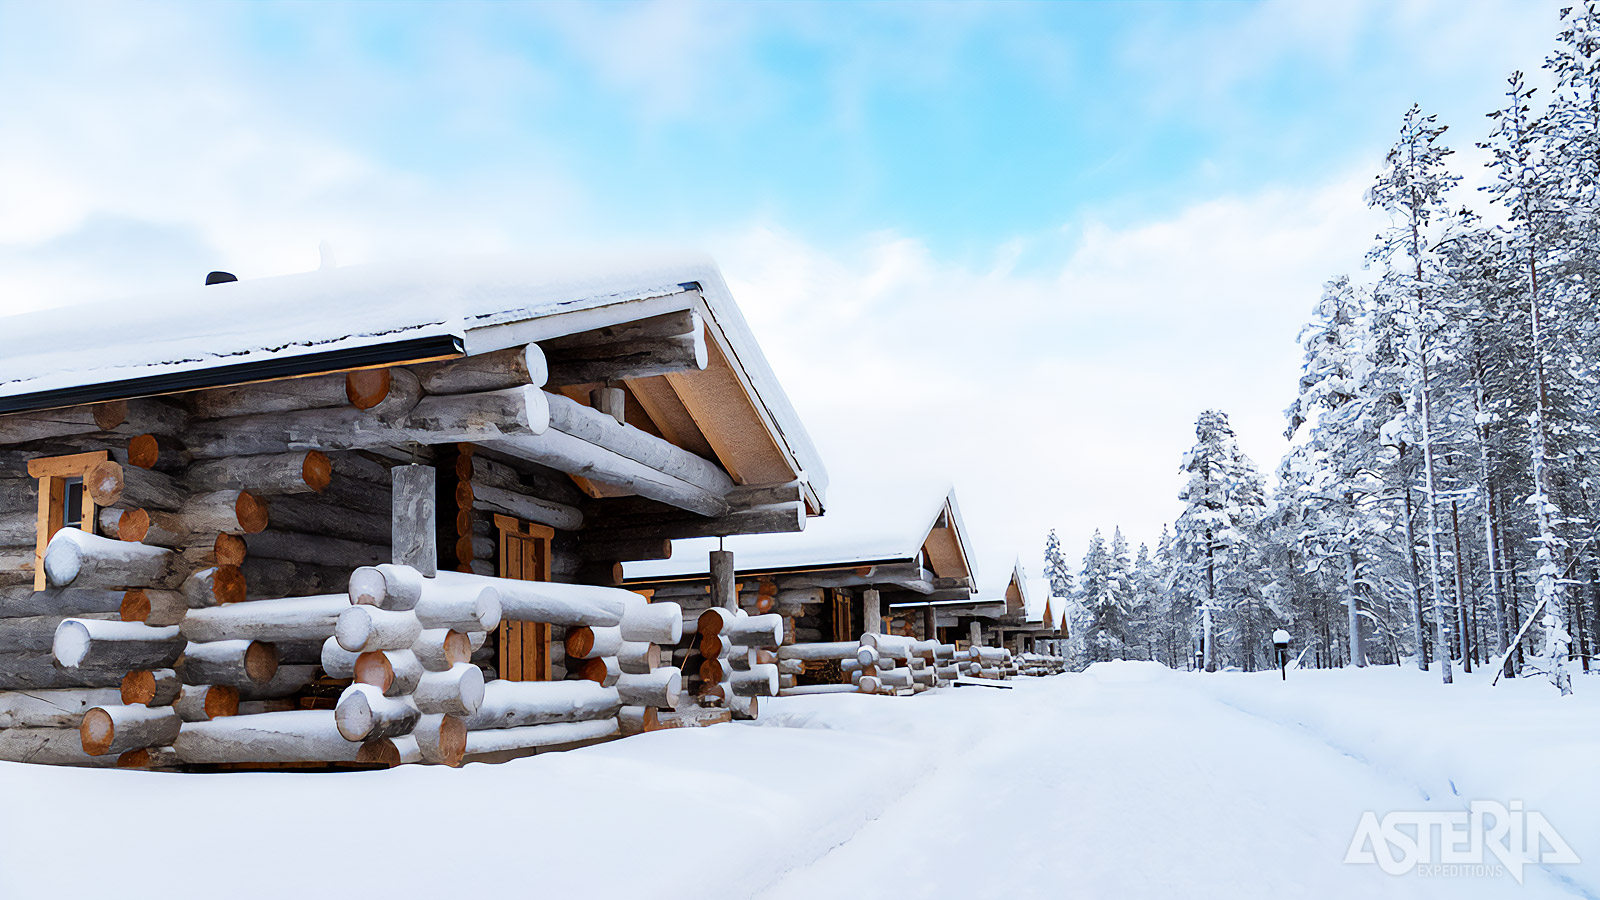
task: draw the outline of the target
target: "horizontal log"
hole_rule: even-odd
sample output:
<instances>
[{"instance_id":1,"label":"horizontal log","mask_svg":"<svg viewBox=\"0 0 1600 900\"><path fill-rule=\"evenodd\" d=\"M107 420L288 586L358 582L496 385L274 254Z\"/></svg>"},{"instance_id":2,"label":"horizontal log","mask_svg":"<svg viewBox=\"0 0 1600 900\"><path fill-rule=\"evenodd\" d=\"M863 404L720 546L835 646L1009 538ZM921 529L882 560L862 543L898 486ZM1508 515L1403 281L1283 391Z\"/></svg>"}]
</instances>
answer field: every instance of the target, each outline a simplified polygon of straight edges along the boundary
<instances>
[{"instance_id":1,"label":"horizontal log","mask_svg":"<svg viewBox=\"0 0 1600 900\"><path fill-rule=\"evenodd\" d=\"M108 688L70 688L33 691L0 691L0 731L16 728L76 728L88 710L97 706L119 703L121 691Z\"/></svg>"},{"instance_id":2,"label":"horizontal log","mask_svg":"<svg viewBox=\"0 0 1600 900\"><path fill-rule=\"evenodd\" d=\"M124 676L120 688L120 704L127 705L164 706L172 705L181 693L182 683L176 671L170 668L133 670Z\"/></svg>"},{"instance_id":3,"label":"horizontal log","mask_svg":"<svg viewBox=\"0 0 1600 900\"><path fill-rule=\"evenodd\" d=\"M113 460L106 460L89 469L83 476L84 491L100 507L134 507L167 510L178 510L189 496L189 492L172 477L157 471L130 466L125 467Z\"/></svg>"},{"instance_id":4,"label":"horizontal log","mask_svg":"<svg viewBox=\"0 0 1600 900\"><path fill-rule=\"evenodd\" d=\"M734 694L740 697L768 697L777 696L779 673L776 665L764 665L758 664L745 671L733 672L728 680Z\"/></svg>"},{"instance_id":5,"label":"horizontal log","mask_svg":"<svg viewBox=\"0 0 1600 900\"><path fill-rule=\"evenodd\" d=\"M420 381L414 373L404 367L380 367L353 371L346 374L346 393L351 405L357 409L367 411L381 421L392 421L410 412L420 402L422 395Z\"/></svg>"},{"instance_id":6,"label":"horizontal log","mask_svg":"<svg viewBox=\"0 0 1600 900\"><path fill-rule=\"evenodd\" d=\"M179 624L186 616L188 609L185 599L179 591L137 588L126 591L119 607L119 618L126 622L139 622L150 626L161 627Z\"/></svg>"},{"instance_id":7,"label":"horizontal log","mask_svg":"<svg viewBox=\"0 0 1600 900\"><path fill-rule=\"evenodd\" d=\"M387 649L409 649L420 635L422 627L416 615L409 611L391 611L363 605L355 605L344 608L339 614L334 634L340 646L348 651L359 652Z\"/></svg>"},{"instance_id":8,"label":"horizontal log","mask_svg":"<svg viewBox=\"0 0 1600 900\"><path fill-rule=\"evenodd\" d=\"M315 535L323 535L378 546L387 546L391 540L391 516L374 513L346 510L322 502L313 495L283 495L273 498L268 518L272 529ZM257 531L264 530L267 524L265 520Z\"/></svg>"},{"instance_id":9,"label":"horizontal log","mask_svg":"<svg viewBox=\"0 0 1600 900\"><path fill-rule=\"evenodd\" d=\"M729 622L724 633L734 644L758 648L777 648L783 643L784 627L783 618L775 613L755 616L738 617Z\"/></svg>"},{"instance_id":10,"label":"horizontal log","mask_svg":"<svg viewBox=\"0 0 1600 900\"><path fill-rule=\"evenodd\" d=\"M69 589L50 588L43 591L35 591L29 586L0 587L0 618L42 615L79 616L119 612L125 591L97 589Z\"/></svg>"},{"instance_id":11,"label":"horizontal log","mask_svg":"<svg viewBox=\"0 0 1600 900\"><path fill-rule=\"evenodd\" d=\"M0 690L30 690L88 688L116 688L125 672L109 669L68 668L60 665L51 653L28 652L20 654L0 654Z\"/></svg>"},{"instance_id":12,"label":"horizontal log","mask_svg":"<svg viewBox=\"0 0 1600 900\"><path fill-rule=\"evenodd\" d=\"M63 528L51 538L44 556L45 573L50 587L101 588L124 589L138 587L175 588L185 574L176 555L170 550L125 542L86 533L74 528Z\"/></svg>"},{"instance_id":13,"label":"horizontal log","mask_svg":"<svg viewBox=\"0 0 1600 900\"><path fill-rule=\"evenodd\" d=\"M490 392L426 397L409 413L386 422L367 412L348 407L250 415L199 423L186 436L192 453L199 459L287 452L304 449L343 450L457 442L475 442L517 436L537 435L548 428L549 414L546 396L536 387L522 387Z\"/></svg>"},{"instance_id":14,"label":"horizontal log","mask_svg":"<svg viewBox=\"0 0 1600 900\"><path fill-rule=\"evenodd\" d=\"M83 751L92 756L116 755L130 750L171 744L178 734L183 721L171 707L148 707L140 705L114 705L94 708L86 714L79 728Z\"/></svg>"},{"instance_id":15,"label":"horizontal log","mask_svg":"<svg viewBox=\"0 0 1600 900\"><path fill-rule=\"evenodd\" d=\"M294 665L280 664L270 680L263 684L250 684L238 686L241 702L250 701L277 700L294 696L301 693L319 676L319 667L315 665Z\"/></svg>"},{"instance_id":16,"label":"horizontal log","mask_svg":"<svg viewBox=\"0 0 1600 900\"><path fill-rule=\"evenodd\" d=\"M391 768L406 764L416 764L424 761L418 741L412 734L362 743L357 755L357 762Z\"/></svg>"},{"instance_id":17,"label":"horizontal log","mask_svg":"<svg viewBox=\"0 0 1600 900\"><path fill-rule=\"evenodd\" d=\"M666 313L543 340L540 345L547 353L573 351L582 349L690 334L702 328L702 319L693 309L685 308ZM688 304L700 296L698 291L685 291L672 296Z\"/></svg>"},{"instance_id":18,"label":"horizontal log","mask_svg":"<svg viewBox=\"0 0 1600 900\"><path fill-rule=\"evenodd\" d=\"M0 515L22 518L37 511L37 500L38 480L31 478L0 478Z\"/></svg>"},{"instance_id":19,"label":"horizontal log","mask_svg":"<svg viewBox=\"0 0 1600 900\"><path fill-rule=\"evenodd\" d=\"M423 628L434 629L441 628L464 632L490 631L499 626L503 613L499 592L492 586L436 579L425 579L423 592L413 611Z\"/></svg>"},{"instance_id":20,"label":"horizontal log","mask_svg":"<svg viewBox=\"0 0 1600 900\"><path fill-rule=\"evenodd\" d=\"M319 596L253 601L190 611L181 625L182 635L192 642L212 642L229 640L292 641L320 641L333 636L340 614L350 607L348 597L339 593Z\"/></svg>"},{"instance_id":21,"label":"horizontal log","mask_svg":"<svg viewBox=\"0 0 1600 900\"><path fill-rule=\"evenodd\" d=\"M551 428L639 463L654 471L673 477L717 496L722 510L727 508L721 499L735 489L732 479L719 465L640 429L617 422L613 417L559 394L547 394Z\"/></svg>"},{"instance_id":22,"label":"horizontal log","mask_svg":"<svg viewBox=\"0 0 1600 900\"><path fill-rule=\"evenodd\" d=\"M366 651L358 655L353 667L353 680L357 683L372 685L389 697L396 697L410 694L416 689L425 671L420 662L410 649Z\"/></svg>"},{"instance_id":23,"label":"horizontal log","mask_svg":"<svg viewBox=\"0 0 1600 900\"><path fill-rule=\"evenodd\" d=\"M468 757L576 743L602 739L619 733L619 724L615 717L603 719L468 732L465 751Z\"/></svg>"},{"instance_id":24,"label":"horizontal log","mask_svg":"<svg viewBox=\"0 0 1600 900\"><path fill-rule=\"evenodd\" d=\"M62 622L72 618L79 618L114 621L120 620L118 616L104 613L97 613L79 617L55 615L41 615L0 619L0 656L8 657L32 654L50 656L53 652L56 632Z\"/></svg>"},{"instance_id":25,"label":"horizontal log","mask_svg":"<svg viewBox=\"0 0 1600 900\"><path fill-rule=\"evenodd\" d=\"M285 531L264 531L260 533L245 535L244 542L249 559L269 559L347 569L378 564L389 559L390 551L388 544L370 544L332 537Z\"/></svg>"},{"instance_id":26,"label":"horizontal log","mask_svg":"<svg viewBox=\"0 0 1600 900\"><path fill-rule=\"evenodd\" d=\"M652 707L662 709L674 709L678 704L681 687L681 672L677 668L664 667L645 674L620 674L616 681L615 688L622 704Z\"/></svg>"},{"instance_id":27,"label":"horizontal log","mask_svg":"<svg viewBox=\"0 0 1600 900\"><path fill-rule=\"evenodd\" d=\"M528 521L567 531L577 530L583 527L585 517L578 508L517 491L485 484L471 485L472 503L493 512L501 512Z\"/></svg>"},{"instance_id":28,"label":"horizontal log","mask_svg":"<svg viewBox=\"0 0 1600 900\"><path fill-rule=\"evenodd\" d=\"M662 666L662 657L660 645L647 642L623 642L616 653L620 671L626 674L645 674Z\"/></svg>"},{"instance_id":29,"label":"horizontal log","mask_svg":"<svg viewBox=\"0 0 1600 900\"><path fill-rule=\"evenodd\" d=\"M590 348L552 352L549 359L549 384L555 386L611 382L650 377L680 372L705 370L709 359L703 331L696 331L689 334L633 341L622 344L597 345Z\"/></svg>"},{"instance_id":30,"label":"horizontal log","mask_svg":"<svg viewBox=\"0 0 1600 900\"><path fill-rule=\"evenodd\" d=\"M229 640L209 643L190 643L176 667L186 684L217 684L238 687L254 687L269 683L277 673L279 665L276 649L271 643L246 640Z\"/></svg>"},{"instance_id":31,"label":"horizontal log","mask_svg":"<svg viewBox=\"0 0 1600 900\"><path fill-rule=\"evenodd\" d=\"M220 718L209 721L184 723L172 745L178 757L186 764L340 762L355 762L362 745L345 740L338 730L333 710L297 710Z\"/></svg>"},{"instance_id":32,"label":"horizontal log","mask_svg":"<svg viewBox=\"0 0 1600 900\"><path fill-rule=\"evenodd\" d=\"M64 620L58 625L53 642L54 657L64 668L113 669L124 673L132 669L149 669L170 667L184 652L184 642L175 626L153 627L138 623L74 618Z\"/></svg>"},{"instance_id":33,"label":"horizontal log","mask_svg":"<svg viewBox=\"0 0 1600 900\"><path fill-rule=\"evenodd\" d=\"M350 567L286 560L248 557L237 568L245 583L246 598L252 600L281 598L335 593L347 589Z\"/></svg>"},{"instance_id":34,"label":"horizontal log","mask_svg":"<svg viewBox=\"0 0 1600 900\"><path fill-rule=\"evenodd\" d=\"M84 752L79 726L75 724L70 727L12 727L0 729L0 760L48 765L90 767L110 767L115 765L117 758L108 756L92 756Z\"/></svg>"},{"instance_id":35,"label":"horizontal log","mask_svg":"<svg viewBox=\"0 0 1600 900\"><path fill-rule=\"evenodd\" d=\"M192 457L179 439L167 436L146 433L134 436L129 440L127 448L127 461L129 465L145 469L152 469L170 474L181 472L189 466Z\"/></svg>"},{"instance_id":36,"label":"horizontal log","mask_svg":"<svg viewBox=\"0 0 1600 900\"><path fill-rule=\"evenodd\" d=\"M308 409L343 406L350 403L348 373L332 373L196 391L183 395L196 415L205 419L217 419L261 413L294 411Z\"/></svg>"},{"instance_id":37,"label":"horizontal log","mask_svg":"<svg viewBox=\"0 0 1600 900\"><path fill-rule=\"evenodd\" d=\"M620 624L620 635L623 640L671 645L681 640L683 627L683 614L680 605L670 602L650 602L635 593L627 602L628 607Z\"/></svg>"},{"instance_id":38,"label":"horizontal log","mask_svg":"<svg viewBox=\"0 0 1600 900\"><path fill-rule=\"evenodd\" d=\"M348 590L349 603L374 606L383 610L400 611L414 609L422 596L425 582L424 576L417 570L409 566L384 563L356 569L351 575Z\"/></svg>"},{"instance_id":39,"label":"horizontal log","mask_svg":"<svg viewBox=\"0 0 1600 900\"><path fill-rule=\"evenodd\" d=\"M797 685L792 687L780 688L778 696L799 696L819 694L844 693L856 693L860 692L857 686L850 684L816 684L812 685Z\"/></svg>"},{"instance_id":40,"label":"horizontal log","mask_svg":"<svg viewBox=\"0 0 1600 900\"><path fill-rule=\"evenodd\" d=\"M853 659L860 645L857 641L797 644L780 647L777 652L779 659L793 659L807 661Z\"/></svg>"},{"instance_id":41,"label":"horizontal log","mask_svg":"<svg viewBox=\"0 0 1600 900\"><path fill-rule=\"evenodd\" d=\"M564 644L566 654L569 659L588 659L609 656L616 656L623 642L620 626L605 627L576 626L567 628Z\"/></svg>"},{"instance_id":42,"label":"horizontal log","mask_svg":"<svg viewBox=\"0 0 1600 900\"><path fill-rule=\"evenodd\" d=\"M236 687L224 685L184 685L173 705L182 720L186 722L206 721L239 714L240 694Z\"/></svg>"},{"instance_id":43,"label":"horizontal log","mask_svg":"<svg viewBox=\"0 0 1600 900\"><path fill-rule=\"evenodd\" d=\"M534 582L440 571L435 579L443 584L456 583L477 584L494 588L500 597L503 619L509 621L533 621L565 626L585 625L598 626L614 626L620 624L628 602L627 597L637 595L613 588L548 582Z\"/></svg>"},{"instance_id":44,"label":"horizontal log","mask_svg":"<svg viewBox=\"0 0 1600 900\"><path fill-rule=\"evenodd\" d=\"M475 714L480 708L485 695L485 684L481 669L471 663L461 662L444 671L424 673L419 681L412 695L413 703L424 713L434 713L465 717Z\"/></svg>"},{"instance_id":45,"label":"horizontal log","mask_svg":"<svg viewBox=\"0 0 1600 900\"><path fill-rule=\"evenodd\" d=\"M498 680L485 684L483 698L477 711L463 718L468 731L510 728L554 723L614 718L622 704L617 691L589 681L523 682Z\"/></svg>"},{"instance_id":46,"label":"horizontal log","mask_svg":"<svg viewBox=\"0 0 1600 900\"><path fill-rule=\"evenodd\" d=\"M282 494L319 493L325 490L332 480L333 464L327 455L315 449L288 453L216 459L199 463L189 468L183 478L191 490L206 492L226 490L244 490L263 496Z\"/></svg>"},{"instance_id":47,"label":"horizontal log","mask_svg":"<svg viewBox=\"0 0 1600 900\"><path fill-rule=\"evenodd\" d=\"M576 678L586 680L609 687L615 684L620 675L620 667L615 657L607 657L585 660L566 660L567 673Z\"/></svg>"},{"instance_id":48,"label":"horizontal log","mask_svg":"<svg viewBox=\"0 0 1600 900\"><path fill-rule=\"evenodd\" d=\"M543 386L547 380L547 369L545 356L538 345L531 344L437 362L421 364L411 367L426 393L445 395L492 391L525 386Z\"/></svg>"},{"instance_id":49,"label":"horizontal log","mask_svg":"<svg viewBox=\"0 0 1600 900\"><path fill-rule=\"evenodd\" d=\"M459 663L470 661L474 649L467 634L445 629L424 629L410 647L427 671L444 671Z\"/></svg>"},{"instance_id":50,"label":"horizontal log","mask_svg":"<svg viewBox=\"0 0 1600 900\"><path fill-rule=\"evenodd\" d=\"M380 689L372 685L357 683L347 687L338 700L335 715L335 723L340 734L348 741L368 741L408 734L416 724L421 715L415 707L401 700L385 697Z\"/></svg>"},{"instance_id":51,"label":"horizontal log","mask_svg":"<svg viewBox=\"0 0 1600 900\"><path fill-rule=\"evenodd\" d=\"M62 437L100 433L126 435L149 433L171 435L181 434L187 426L187 413L170 403L149 398L142 398L24 413L13 413L0 416L0 444L22 444Z\"/></svg>"}]
</instances>

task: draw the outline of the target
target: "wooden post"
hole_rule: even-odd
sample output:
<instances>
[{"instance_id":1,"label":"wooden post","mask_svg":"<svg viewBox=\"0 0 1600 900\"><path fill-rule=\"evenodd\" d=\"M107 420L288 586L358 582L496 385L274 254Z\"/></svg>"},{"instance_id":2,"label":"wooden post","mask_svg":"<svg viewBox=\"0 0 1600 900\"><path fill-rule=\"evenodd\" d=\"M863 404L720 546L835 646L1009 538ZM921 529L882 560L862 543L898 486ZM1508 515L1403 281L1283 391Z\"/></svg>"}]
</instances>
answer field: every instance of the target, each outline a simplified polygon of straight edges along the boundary
<instances>
[{"instance_id":1,"label":"wooden post","mask_svg":"<svg viewBox=\"0 0 1600 900\"><path fill-rule=\"evenodd\" d=\"M591 405L596 409L611 416L620 424L625 424L625 393L621 388L609 387L594 388L591 392Z\"/></svg>"},{"instance_id":2,"label":"wooden post","mask_svg":"<svg viewBox=\"0 0 1600 900\"><path fill-rule=\"evenodd\" d=\"M734 569L734 557L731 551L716 550L710 552L711 597L715 605L730 611L738 611L738 595Z\"/></svg>"},{"instance_id":3,"label":"wooden post","mask_svg":"<svg viewBox=\"0 0 1600 900\"><path fill-rule=\"evenodd\" d=\"M970 621L969 625L970 633L970 642L973 647L982 646L982 628L981 623L975 619Z\"/></svg>"},{"instance_id":4,"label":"wooden post","mask_svg":"<svg viewBox=\"0 0 1600 900\"><path fill-rule=\"evenodd\" d=\"M868 588L863 593L863 633L881 634L882 629L880 592L874 588Z\"/></svg>"},{"instance_id":5,"label":"wooden post","mask_svg":"<svg viewBox=\"0 0 1600 900\"><path fill-rule=\"evenodd\" d=\"M925 640L938 640L937 625L937 613L935 608L931 603L924 609L924 633L921 637Z\"/></svg>"},{"instance_id":6,"label":"wooden post","mask_svg":"<svg viewBox=\"0 0 1600 900\"><path fill-rule=\"evenodd\" d=\"M393 468L392 519L392 559L395 564L410 566L428 577L434 577L437 571L436 528L436 473L432 467L420 465L406 465Z\"/></svg>"}]
</instances>

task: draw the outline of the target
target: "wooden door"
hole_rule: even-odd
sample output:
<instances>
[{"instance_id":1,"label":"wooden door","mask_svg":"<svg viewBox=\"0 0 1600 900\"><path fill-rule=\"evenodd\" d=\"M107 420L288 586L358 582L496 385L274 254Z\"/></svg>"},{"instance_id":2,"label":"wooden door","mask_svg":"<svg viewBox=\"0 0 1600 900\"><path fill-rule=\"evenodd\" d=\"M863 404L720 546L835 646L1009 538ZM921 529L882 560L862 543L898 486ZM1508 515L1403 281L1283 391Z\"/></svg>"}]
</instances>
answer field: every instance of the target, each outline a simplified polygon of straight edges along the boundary
<instances>
[{"instance_id":1,"label":"wooden door","mask_svg":"<svg viewBox=\"0 0 1600 900\"><path fill-rule=\"evenodd\" d=\"M504 578L535 581L549 581L551 568L550 555L554 530L546 526L523 522L510 516L496 515L494 521L499 532L499 575ZM551 625L544 623L505 621L498 628L499 678L514 681L547 681L552 679L551 648Z\"/></svg>"}]
</instances>

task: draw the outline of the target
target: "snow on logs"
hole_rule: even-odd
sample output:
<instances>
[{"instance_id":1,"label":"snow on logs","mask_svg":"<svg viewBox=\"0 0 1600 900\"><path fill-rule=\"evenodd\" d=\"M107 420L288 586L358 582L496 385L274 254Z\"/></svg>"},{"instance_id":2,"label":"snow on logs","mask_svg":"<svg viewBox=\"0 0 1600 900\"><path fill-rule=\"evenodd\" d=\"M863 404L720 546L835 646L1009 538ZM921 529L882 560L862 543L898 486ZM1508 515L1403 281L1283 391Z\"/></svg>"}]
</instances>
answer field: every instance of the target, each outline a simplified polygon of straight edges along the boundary
<instances>
[{"instance_id":1,"label":"snow on logs","mask_svg":"<svg viewBox=\"0 0 1600 900\"><path fill-rule=\"evenodd\" d=\"M51 538L46 548L43 561L48 585L55 588L173 588L182 581L185 571L177 554L165 548L127 542L91 534L75 528L62 528Z\"/></svg>"},{"instance_id":2,"label":"snow on logs","mask_svg":"<svg viewBox=\"0 0 1600 900\"><path fill-rule=\"evenodd\" d=\"M140 623L118 622L89 619L65 619L57 626L53 643L53 654L57 662L65 668L108 669L121 670L166 668L176 662L184 652L185 644L176 626L153 627Z\"/></svg>"},{"instance_id":3,"label":"snow on logs","mask_svg":"<svg viewBox=\"0 0 1600 900\"><path fill-rule=\"evenodd\" d=\"M169 707L149 707L141 705L112 705L88 710L80 724L80 736L83 752L92 756L119 754L131 750L170 744L178 735L183 721L177 712Z\"/></svg>"}]
</instances>

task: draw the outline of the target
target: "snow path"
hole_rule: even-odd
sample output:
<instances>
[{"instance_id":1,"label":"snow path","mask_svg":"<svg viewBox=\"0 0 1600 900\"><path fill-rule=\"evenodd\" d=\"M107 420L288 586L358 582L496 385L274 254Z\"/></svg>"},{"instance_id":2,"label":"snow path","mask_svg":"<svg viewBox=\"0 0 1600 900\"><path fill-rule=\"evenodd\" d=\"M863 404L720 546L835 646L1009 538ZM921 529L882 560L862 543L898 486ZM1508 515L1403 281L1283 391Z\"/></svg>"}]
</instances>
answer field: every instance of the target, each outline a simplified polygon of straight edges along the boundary
<instances>
[{"instance_id":1,"label":"snow path","mask_svg":"<svg viewBox=\"0 0 1600 900\"><path fill-rule=\"evenodd\" d=\"M1284 697L1276 678L1184 675L1153 666L1123 664L1029 684L1002 699L1010 721L912 790L906 797L816 864L789 874L763 900L827 896L844 889L864 897L892 890L903 896L1171 898L1422 897L1564 897L1585 895L1530 868L1524 888L1507 879L1391 877L1372 867L1341 862L1362 812L1434 808L1417 785L1381 772L1357 754L1335 747L1298 725L1236 708L1209 695L1219 681L1238 695L1242 687ZM1562 867L1561 880L1575 877L1577 867ZM1556 826L1579 824L1567 815Z\"/></svg>"},{"instance_id":2,"label":"snow path","mask_svg":"<svg viewBox=\"0 0 1600 900\"><path fill-rule=\"evenodd\" d=\"M114 873L118 900L158 900L205 895L201 882L227 898L452 897L473 886L511 895L783 900L824 896L1091 898L1569 897L1600 894L1600 815L1600 685L1581 679L1579 696L1562 701L1538 683L1443 688L1416 671L1293 673L1287 686L1271 675L1196 675L1122 662L1075 675L1013 681L1012 691L968 686L903 699L844 695L786 698L766 705L761 723L664 732L498 766L410 767L378 773L177 775L0 764L0 899L104 897L103 873ZM1545 814L1587 862L1548 873L1530 868L1524 888L1508 879L1400 877L1341 861L1363 810L1459 809L1470 799L1520 799ZM175 839L184 847L181 867L160 849Z\"/></svg>"}]
</instances>

